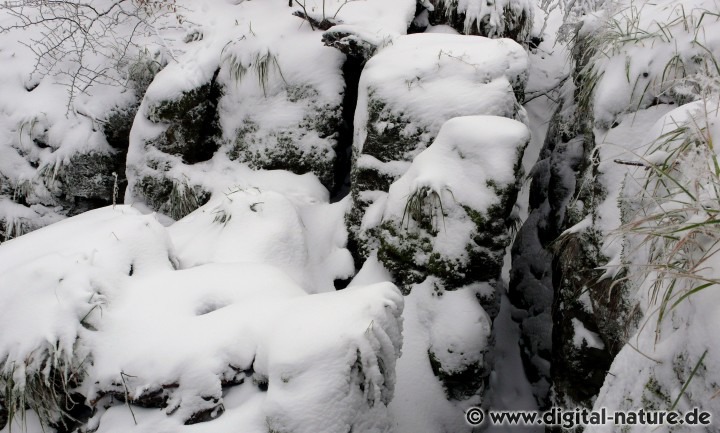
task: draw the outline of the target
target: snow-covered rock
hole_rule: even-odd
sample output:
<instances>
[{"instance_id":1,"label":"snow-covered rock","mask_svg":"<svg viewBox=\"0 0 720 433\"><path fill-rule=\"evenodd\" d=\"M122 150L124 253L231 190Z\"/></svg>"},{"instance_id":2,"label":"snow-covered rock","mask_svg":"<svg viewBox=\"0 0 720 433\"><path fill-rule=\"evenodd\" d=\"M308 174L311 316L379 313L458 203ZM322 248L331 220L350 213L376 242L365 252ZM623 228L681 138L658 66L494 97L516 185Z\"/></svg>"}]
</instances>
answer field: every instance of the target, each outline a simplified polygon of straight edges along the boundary
<instances>
[{"instance_id":1,"label":"snow-covered rock","mask_svg":"<svg viewBox=\"0 0 720 433\"><path fill-rule=\"evenodd\" d=\"M0 34L0 61L4 65L0 74L0 221L0 242L70 216L101 206L121 202L125 186L125 155L128 145L128 133L147 81L162 64L162 52L142 33L149 28L143 14L127 16L126 4L110 9L106 15L95 16L113 3L103 0L94 3L95 9L83 7L77 11L69 5L41 5L23 8L24 21L12 9L0 8ZM131 40L147 45L143 53L133 43L122 49ZM71 19L76 12L82 15L77 28ZM83 49L83 41L89 41L97 49ZM47 26L48 21L60 23L57 27Z\"/></svg>"},{"instance_id":2,"label":"snow-covered rock","mask_svg":"<svg viewBox=\"0 0 720 433\"><path fill-rule=\"evenodd\" d=\"M718 328L715 319L720 302L715 289L718 266L713 210L717 206L716 151L711 144L718 138L720 120L716 101L699 101L676 108L666 105L656 106L621 118L619 126L603 136L602 181L608 188L608 197L599 207L597 224L603 228L620 223L626 228L620 235L608 237L603 244L603 252L610 258L606 268L606 276L626 274L630 291L625 299L634 305L639 317L628 342L613 361L594 406L619 410L640 407L650 410L674 409L683 412L698 408L715 414L720 407L712 398L717 392L712 384L717 383L720 372L716 369L717 349L709 332ZM649 169L611 164L621 158L640 160ZM693 427L679 426L672 431L688 431ZM644 263L642 272L635 271L637 261ZM677 239L662 236L667 232L677 233ZM610 431L599 426L589 431ZM668 184L670 177L678 183ZM693 238L691 245L682 245Z\"/></svg>"},{"instance_id":3,"label":"snow-covered rock","mask_svg":"<svg viewBox=\"0 0 720 433\"><path fill-rule=\"evenodd\" d=\"M415 34L397 38L368 62L361 75L353 148L352 189L353 206L348 217L353 253L358 257L364 258L378 245L377 240L367 233L365 219L375 219L377 214L374 203L382 201L391 184L407 171L413 158L425 149L434 139L445 122L454 117L470 115L491 115L523 119L525 113L519 105L527 75L527 53L516 43L507 39L493 40L485 38L445 34Z\"/></svg>"},{"instance_id":4,"label":"snow-covered rock","mask_svg":"<svg viewBox=\"0 0 720 433\"><path fill-rule=\"evenodd\" d=\"M688 118L676 111L671 117L665 117L673 107L694 99L717 100L717 68L710 66L717 55L716 19L700 18L713 15L713 4L700 0L681 4L674 2L614 2L580 19L573 42L574 72L565 85L562 103L550 127L547 143L533 172L532 211L515 244L511 299L526 309L535 324L523 319L526 347L535 372L542 372L546 365L539 356L543 316L552 322L551 378L555 405L592 407L604 380L603 394L619 398L620 391L606 389L611 382L613 388L629 390L631 405L664 408L641 398L635 378L648 384L652 374L643 368L639 375L626 369L622 375L604 373L618 353L635 351L639 344L628 339L641 328L653 328L639 299L652 284L662 288L666 277L646 273L653 266L650 254L633 241L627 225L649 217L647 204L667 199L665 187L654 188L653 178L667 169L660 165L669 154L650 151L659 144L654 140L669 132ZM553 305L535 303L547 293L547 271L552 271ZM668 174L691 189L703 184L684 175ZM695 349L684 356L697 362L703 352ZM702 124L710 111L706 108L703 115L686 125ZM659 132L653 125L662 118L669 129ZM697 164L685 170L691 177L699 174ZM615 380L623 375L632 376L627 389L624 380ZM656 246L655 253L674 249ZM602 406L612 405L609 398L602 398ZM653 350L639 350L652 358ZM663 387L675 386L663 379ZM627 353L616 359L629 359Z\"/></svg>"},{"instance_id":5,"label":"snow-covered rock","mask_svg":"<svg viewBox=\"0 0 720 433\"><path fill-rule=\"evenodd\" d=\"M172 270L174 261L171 242L164 228L152 216L144 216L130 207L119 206L88 212L4 243L0 248L0 326L5 330L0 337L0 381L6 390L4 405L16 414L28 403L46 421L61 423L66 412L63 402L82 381L92 350L87 340L98 327L100 318L132 277L150 274L158 270ZM81 405L85 402L72 399Z\"/></svg>"},{"instance_id":6,"label":"snow-covered rock","mask_svg":"<svg viewBox=\"0 0 720 433\"><path fill-rule=\"evenodd\" d=\"M400 285L408 290L410 285L421 282L429 276L437 277L439 289L451 290L475 282L495 280L499 275L505 250L510 240L508 225L522 175L521 158L530 137L527 127L518 121L496 116L468 116L454 118L446 122L431 145L414 158L407 172L390 186L380 220L372 221L368 217L363 221L365 229L371 231L379 241L378 258L393 274Z\"/></svg>"},{"instance_id":7,"label":"snow-covered rock","mask_svg":"<svg viewBox=\"0 0 720 433\"><path fill-rule=\"evenodd\" d=\"M277 236L295 236L302 217L287 211L290 202L275 193L237 193L228 196L223 213L201 208L169 229L126 205L92 211L1 245L0 286L2 328L18 330L0 336L0 382L13 398L2 403L14 412L13 429L22 423L17 413L28 402L42 422L71 427L75 421L62 405L67 397L80 406L95 409L89 422L90 410L76 420L98 431L185 431L187 425L214 420L202 431L228 431L224 419L250 430L258 428L304 432L389 431L392 424L387 408L395 388L395 363L401 352L403 297L395 286L388 282L311 295L278 266L314 271L305 254L319 252L302 241L306 234L300 229L298 241L284 243L285 257L267 249L280 247ZM255 212L268 214L270 224L253 228L264 235L253 239L243 229ZM190 235L205 232L204 245L194 252L184 247ZM236 243L235 254L222 255L231 239ZM254 211L246 209L250 200L263 199ZM342 205L335 218L342 223ZM181 245L177 257L172 243ZM346 264L351 265L350 254L345 251ZM272 215L280 218L273 228Z\"/></svg>"},{"instance_id":8,"label":"snow-covered rock","mask_svg":"<svg viewBox=\"0 0 720 433\"><path fill-rule=\"evenodd\" d=\"M527 127L519 121L497 116L467 116L453 118L443 125L433 143L413 159L409 168L367 212L362 227L377 238L379 247L372 254L392 276L414 307L408 315L406 335L414 345L400 360L407 381L399 393L398 411L404 414L404 406L419 399L446 400L426 415L434 418L430 426L459 429L463 405L480 404L491 368L487 354L492 347L491 336L492 319L496 316L499 301L495 286L510 237L507 226L522 176L520 161L530 137ZM425 393L419 394L413 383L418 380L429 385ZM448 414L456 414L456 421L448 420Z\"/></svg>"},{"instance_id":9,"label":"snow-covered rock","mask_svg":"<svg viewBox=\"0 0 720 433\"><path fill-rule=\"evenodd\" d=\"M413 9L409 1L395 1L385 6L377 2L306 2L301 9L278 2L209 3L202 9L191 8L190 20L206 23L199 31L203 38L190 38L181 47L183 52L154 81L148 90L133 128L128 159L129 201L144 201L149 207L179 219L205 202L214 194L236 183L236 176L215 176L218 183L208 182L207 172L254 170L286 170L300 175L308 173L314 174L327 189L334 191L344 179L336 174L338 140L343 131L343 98L346 92L343 74L344 57L342 53L323 44L321 31L297 15L306 14L315 20L330 19L371 32L382 32L389 39L405 32Z\"/></svg>"}]
</instances>

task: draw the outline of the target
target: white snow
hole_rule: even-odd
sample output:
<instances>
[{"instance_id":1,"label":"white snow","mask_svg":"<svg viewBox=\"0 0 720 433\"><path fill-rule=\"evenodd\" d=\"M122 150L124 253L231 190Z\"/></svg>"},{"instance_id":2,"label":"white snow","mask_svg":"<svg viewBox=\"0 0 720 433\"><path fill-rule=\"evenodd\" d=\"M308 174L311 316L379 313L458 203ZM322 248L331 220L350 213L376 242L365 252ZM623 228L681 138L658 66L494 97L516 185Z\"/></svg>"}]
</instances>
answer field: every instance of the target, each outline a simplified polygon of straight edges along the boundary
<instances>
[{"instance_id":1,"label":"white snow","mask_svg":"<svg viewBox=\"0 0 720 433\"><path fill-rule=\"evenodd\" d=\"M332 279L339 273L347 277L353 263L344 247L344 231L333 231L330 224L316 241L305 241L301 217L312 219L308 232L317 234L318 212L341 223L346 202L295 212L289 199L273 192L239 191L194 212L169 228L127 206L94 210L8 242L0 246L0 327L17 331L0 335L1 373L15 377L15 392L22 392L26 376L48 374L50 367L74 371L89 356L93 364L85 365L81 391L101 407L112 406L111 394L136 399L157 391L168 399L164 411L119 407L100 410L90 422L102 431L192 431L195 427L183 427L184 421L200 411L228 412L219 424L208 423L202 432L225 431L231 419L250 429L265 425L308 432L332 432L385 430L390 423L386 407L395 391L395 359L400 356L403 298L393 284L385 282L332 291ZM214 206L220 206L229 218L225 222L215 221ZM310 295L283 268L311 289L330 293ZM221 384L239 381L238 389L226 394ZM257 213L266 215L259 224L253 221ZM268 381L267 392L257 388L261 382ZM331 287L314 287L312 282L323 282ZM137 414L138 426L131 420Z\"/></svg>"},{"instance_id":2,"label":"white snow","mask_svg":"<svg viewBox=\"0 0 720 433\"><path fill-rule=\"evenodd\" d=\"M596 333L586 329L581 321L575 318L571 319L574 332L573 339L573 344L579 348L585 346L602 350L605 346L599 335Z\"/></svg>"}]
</instances>

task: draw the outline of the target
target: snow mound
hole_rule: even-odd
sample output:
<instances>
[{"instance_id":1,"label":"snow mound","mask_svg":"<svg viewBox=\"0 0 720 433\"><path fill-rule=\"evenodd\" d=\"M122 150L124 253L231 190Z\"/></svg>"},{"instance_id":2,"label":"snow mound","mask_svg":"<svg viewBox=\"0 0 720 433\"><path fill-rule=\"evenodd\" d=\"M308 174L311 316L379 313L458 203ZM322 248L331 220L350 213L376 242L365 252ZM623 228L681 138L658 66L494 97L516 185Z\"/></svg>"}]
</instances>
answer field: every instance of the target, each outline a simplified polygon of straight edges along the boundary
<instances>
[{"instance_id":1,"label":"snow mound","mask_svg":"<svg viewBox=\"0 0 720 433\"><path fill-rule=\"evenodd\" d=\"M0 247L0 325L6 331L0 337L0 380L11 389L10 395L25 400L7 401L8 406L18 409L15 405L28 403L42 411L63 408L55 402L36 400L48 397L38 394L38 389L50 388L61 376L67 381L76 381L91 352L85 340L98 326L102 314L119 294L131 276L148 274L160 269L173 269L171 241L162 226L151 216L144 216L132 208L119 206L89 212L7 242Z\"/></svg>"},{"instance_id":2,"label":"snow mound","mask_svg":"<svg viewBox=\"0 0 720 433\"><path fill-rule=\"evenodd\" d=\"M78 407L87 407L86 418L78 420L99 431L185 431L197 423L211 421L203 431L227 431L227 422L239 422L243 429L270 428L309 432L386 431L392 426L387 409L395 388L395 364L401 350L403 297L394 285L387 282L334 291L331 282L338 272L352 272L352 259L342 245L342 234L332 230L334 224L341 225L346 204L320 205L318 209L296 209L291 201L277 192L237 191L210 203L169 228L127 206L94 210L8 242L0 246L0 326L15 331L0 335L0 383L20 399L2 403L16 410L27 402L36 410L40 422L70 426L74 422L62 404L69 395ZM318 233L316 222L304 229L302 217L317 217L317 212L325 213L323 247L305 239L306 233ZM337 267L313 277L313 273L329 262ZM331 287L313 287L320 280ZM308 295L309 290L330 292Z\"/></svg>"},{"instance_id":3,"label":"snow mound","mask_svg":"<svg viewBox=\"0 0 720 433\"><path fill-rule=\"evenodd\" d=\"M308 203L292 199L280 193L252 188L242 189L236 188L227 191L168 228L176 247L180 268L186 268L211 263L254 262L270 264L281 268L309 293L333 291L335 279L346 279L354 273L352 258L346 247L347 233L344 227L344 217L347 201L335 204L320 203Z\"/></svg>"}]
</instances>

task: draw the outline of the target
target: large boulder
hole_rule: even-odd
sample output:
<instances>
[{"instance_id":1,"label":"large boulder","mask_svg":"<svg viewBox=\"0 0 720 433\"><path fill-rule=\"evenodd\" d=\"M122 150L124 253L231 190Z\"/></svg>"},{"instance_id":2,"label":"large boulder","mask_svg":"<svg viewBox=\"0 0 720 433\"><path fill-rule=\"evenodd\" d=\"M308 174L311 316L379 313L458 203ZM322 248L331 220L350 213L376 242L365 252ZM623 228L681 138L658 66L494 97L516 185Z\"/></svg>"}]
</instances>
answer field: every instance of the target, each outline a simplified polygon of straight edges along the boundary
<instances>
[{"instance_id":1,"label":"large boulder","mask_svg":"<svg viewBox=\"0 0 720 433\"><path fill-rule=\"evenodd\" d=\"M184 54L159 74L148 89L133 128L127 168L129 183L128 197L178 220L207 201L212 195L236 184L245 185L236 172L285 170L299 175L312 174L331 192L335 187L336 149L342 122L344 86L342 69L344 58L340 52L322 45L320 33L302 25L303 21L292 15L286 6L255 3L244 3L237 5L216 5L220 19L216 26L197 29L200 36L188 39L182 47Z\"/></svg>"}]
</instances>

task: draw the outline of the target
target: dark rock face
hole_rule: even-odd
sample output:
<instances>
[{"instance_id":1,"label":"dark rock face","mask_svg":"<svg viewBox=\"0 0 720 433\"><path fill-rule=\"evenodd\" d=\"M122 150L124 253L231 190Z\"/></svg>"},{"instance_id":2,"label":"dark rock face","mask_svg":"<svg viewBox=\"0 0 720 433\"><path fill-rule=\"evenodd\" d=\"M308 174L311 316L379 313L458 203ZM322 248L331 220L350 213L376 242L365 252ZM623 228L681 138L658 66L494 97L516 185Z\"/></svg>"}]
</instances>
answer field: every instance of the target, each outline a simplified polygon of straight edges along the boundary
<instances>
[{"instance_id":1,"label":"dark rock face","mask_svg":"<svg viewBox=\"0 0 720 433\"><path fill-rule=\"evenodd\" d=\"M582 142L562 134L563 120L559 110L554 117L538 161L532 171L532 180L529 198L530 214L518 233L512 249L512 263L508 296L516 307L526 310L528 315L520 320L521 332L521 352L528 376L533 384L536 397L541 407L548 407L551 378L550 366L556 349L553 345L554 320L553 313L554 288L551 245L560 233L564 223L565 207L575 189L576 177L583 161Z\"/></svg>"},{"instance_id":2,"label":"dark rock face","mask_svg":"<svg viewBox=\"0 0 720 433\"><path fill-rule=\"evenodd\" d=\"M217 82L218 68L209 82L197 88L186 92L178 100L161 101L151 104L148 108L148 117L150 121L167 125L166 131L158 137L152 146L165 153L181 157L185 163L192 164L209 160L219 147L221 136L217 106L222 93L221 87Z\"/></svg>"},{"instance_id":3,"label":"dark rock face","mask_svg":"<svg viewBox=\"0 0 720 433\"><path fill-rule=\"evenodd\" d=\"M607 196L597 177L597 159L594 153L595 144L591 106L582 103L581 92L588 92L584 87L588 83L582 67L588 53L580 39L574 51L576 63L572 77L577 88L565 97L552 121L539 160L533 169L530 196L530 213L513 246L509 296L514 305L527 311L527 315L520 319L522 336L521 345L523 361L541 408L556 404L566 407L590 407L598 393L613 359L625 342L626 327L633 321L632 308L627 303L627 289L622 282L612 283L611 279L599 281L604 271L597 269L608 261L600 252L603 240L595 225L598 206ZM578 327L598 336L601 343L588 345L577 336ZM589 219L589 227L562 234L585 219ZM552 386L553 402L549 399Z\"/></svg>"},{"instance_id":4,"label":"dark rock face","mask_svg":"<svg viewBox=\"0 0 720 433\"><path fill-rule=\"evenodd\" d=\"M113 203L113 196L117 202L118 194L114 191L116 184L119 189L124 177L120 178L117 171L124 163L124 156L121 152L113 155L97 153L75 154L68 163L63 165L57 173L56 180L61 184L60 189L66 198L73 200L70 215L74 215L93 208L85 209L83 205L87 202L105 205Z\"/></svg>"},{"instance_id":5,"label":"dark rock face","mask_svg":"<svg viewBox=\"0 0 720 433\"><path fill-rule=\"evenodd\" d=\"M0 398L0 430L4 428L6 425L8 421L8 411L4 404L4 399Z\"/></svg>"},{"instance_id":6,"label":"dark rock face","mask_svg":"<svg viewBox=\"0 0 720 433\"><path fill-rule=\"evenodd\" d=\"M149 141L144 145L171 157L179 158L183 163L193 164L209 160L220 147L222 133L219 122L218 105L223 90L217 80L219 68L213 75L210 81L196 88L185 92L176 100L151 101L147 109L147 117L153 123L166 125L167 129L153 140ZM165 213L175 219L182 218L206 202L210 195L197 186L190 187L187 183L177 182L161 175L155 176L145 175L136 181L133 187L134 194L143 197L153 209ZM150 168L162 174L171 168L167 161L149 160Z\"/></svg>"}]
</instances>

